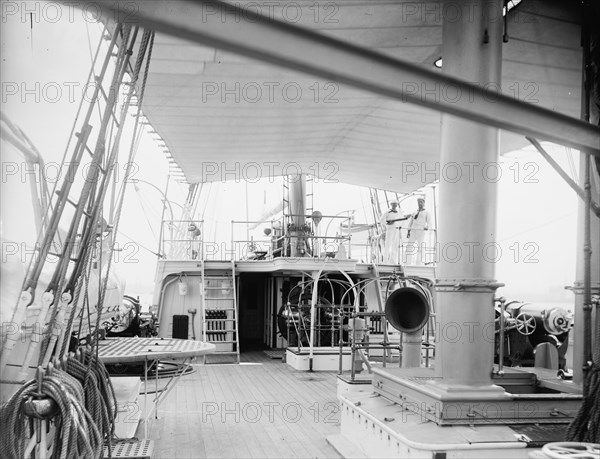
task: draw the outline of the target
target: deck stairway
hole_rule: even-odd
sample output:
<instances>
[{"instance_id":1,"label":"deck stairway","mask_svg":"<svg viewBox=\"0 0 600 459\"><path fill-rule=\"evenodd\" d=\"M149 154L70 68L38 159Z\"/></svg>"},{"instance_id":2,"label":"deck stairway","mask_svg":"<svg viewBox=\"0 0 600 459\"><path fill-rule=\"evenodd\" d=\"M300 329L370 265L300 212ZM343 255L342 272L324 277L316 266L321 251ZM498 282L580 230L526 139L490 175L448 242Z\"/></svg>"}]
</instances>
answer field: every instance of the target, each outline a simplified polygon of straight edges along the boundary
<instances>
[{"instance_id":1,"label":"deck stairway","mask_svg":"<svg viewBox=\"0 0 600 459\"><path fill-rule=\"evenodd\" d=\"M201 280L202 330L203 342L215 344L216 350L213 354L204 356L204 363L213 363L217 360L221 362L220 355L234 356L238 364L240 362L238 310L235 268L235 261L231 262L230 269L226 270L213 271L206 273L204 260L201 264Z\"/></svg>"}]
</instances>

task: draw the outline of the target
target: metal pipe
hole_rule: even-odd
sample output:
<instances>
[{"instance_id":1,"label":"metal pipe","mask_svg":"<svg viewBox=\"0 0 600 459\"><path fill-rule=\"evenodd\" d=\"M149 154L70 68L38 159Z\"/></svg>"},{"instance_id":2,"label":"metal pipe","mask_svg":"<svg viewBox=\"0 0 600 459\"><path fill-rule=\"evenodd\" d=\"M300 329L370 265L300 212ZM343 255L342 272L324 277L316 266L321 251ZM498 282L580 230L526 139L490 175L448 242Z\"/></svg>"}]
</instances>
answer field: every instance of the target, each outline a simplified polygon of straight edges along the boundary
<instances>
[{"instance_id":1,"label":"metal pipe","mask_svg":"<svg viewBox=\"0 0 600 459\"><path fill-rule=\"evenodd\" d=\"M352 328L351 351L351 381L355 381L355 369L354 362L356 354L356 323L357 313L353 311L352 318L353 324Z\"/></svg>"},{"instance_id":2,"label":"metal pipe","mask_svg":"<svg viewBox=\"0 0 600 459\"><path fill-rule=\"evenodd\" d=\"M316 304L318 296L318 282L320 278L323 271L323 267L320 271L315 271L312 273L313 283L313 287L311 299L311 311L310 309L311 317L310 331L309 350L309 371L313 372L314 348L315 331L316 309Z\"/></svg>"},{"instance_id":3,"label":"metal pipe","mask_svg":"<svg viewBox=\"0 0 600 459\"><path fill-rule=\"evenodd\" d=\"M421 358L422 330L411 333L402 333L402 351L401 368L420 368Z\"/></svg>"},{"instance_id":4,"label":"metal pipe","mask_svg":"<svg viewBox=\"0 0 600 459\"><path fill-rule=\"evenodd\" d=\"M584 378L583 393L585 398L589 397L590 381L588 376L593 364L592 339L592 311L591 288L592 247L591 232L591 211L592 204L591 187L591 157L583 153L585 162L584 175L584 217L583 221L584 227L583 255L584 261L583 305L584 335L584 357L583 368ZM582 120L588 124L590 120L590 107L592 66L589 23L587 14L583 19L582 34L583 55L582 90ZM584 14L592 12L588 2L584 2ZM600 343L595 343L598 347Z\"/></svg>"},{"instance_id":5,"label":"metal pipe","mask_svg":"<svg viewBox=\"0 0 600 459\"><path fill-rule=\"evenodd\" d=\"M587 376L593 365L592 338L592 312L591 289L591 257L592 253L591 230L591 157L585 154L585 172L584 179L585 201L584 224L584 244L583 248L584 264L583 306L584 335L583 340L584 347L583 366L584 379L583 392L586 399L589 395L589 379ZM596 347L600 344L596 342Z\"/></svg>"},{"instance_id":6,"label":"metal pipe","mask_svg":"<svg viewBox=\"0 0 600 459\"><path fill-rule=\"evenodd\" d=\"M440 257L438 274L436 302L441 334L436 354L436 371L447 387L469 385L488 391L495 391L491 378L494 343L484 340L481 328L494 321L493 297L498 284L495 280L495 265L482 249L488 242L493 243L496 225L497 184L482 177L471 180L464 177L459 181L440 180L440 200L439 243L441 247L475 247L467 257L464 253L454 261ZM485 12L502 8L502 0L491 0L473 3L468 0L458 0L457 7L464 13L459 21L444 20L443 42L445 47L443 71L460 78L485 84L499 84L501 76L502 52L502 19L487 17ZM498 163L498 130L445 114L442 119L441 164L477 161ZM467 324L476 324L477 330ZM483 39L486 30L487 41Z\"/></svg>"},{"instance_id":7,"label":"metal pipe","mask_svg":"<svg viewBox=\"0 0 600 459\"><path fill-rule=\"evenodd\" d=\"M506 303L505 298L501 297L498 301L500 302L501 310L499 326L499 350L498 375L504 375L503 368L504 351L505 329L505 319Z\"/></svg>"},{"instance_id":8,"label":"metal pipe","mask_svg":"<svg viewBox=\"0 0 600 459\"><path fill-rule=\"evenodd\" d=\"M578 205L578 230L577 253L584 255L577 259L576 281L573 289L575 294L574 336L584 338L574 340L573 361L573 382L579 384L586 382L585 376L592 356L588 345L592 341L591 320L592 303L591 299L592 291L596 294L600 294L600 256L591 256L600 252L599 238L600 230L600 223L598 219L591 219L590 211L592 193L595 197L600 195L597 185L597 180L592 180L591 157L584 152L580 153L580 169L583 173L579 180L584 189L584 200ZM593 11L589 2L584 2L582 37L583 59L582 86L581 101L582 99L581 114L582 122L590 123L590 111L593 56L591 52L590 25ZM598 178L598 174L594 172L595 178ZM594 123L599 122L596 116Z\"/></svg>"}]
</instances>

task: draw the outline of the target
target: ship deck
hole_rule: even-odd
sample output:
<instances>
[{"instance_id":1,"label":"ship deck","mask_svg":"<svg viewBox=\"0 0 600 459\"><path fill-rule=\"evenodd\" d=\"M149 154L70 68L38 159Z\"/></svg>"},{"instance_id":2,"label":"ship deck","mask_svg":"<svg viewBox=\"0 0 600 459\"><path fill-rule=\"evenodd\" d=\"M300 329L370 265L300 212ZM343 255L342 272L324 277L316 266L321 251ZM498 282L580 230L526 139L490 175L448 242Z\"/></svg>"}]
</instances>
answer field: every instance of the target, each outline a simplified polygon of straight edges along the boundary
<instances>
[{"instance_id":1,"label":"ship deck","mask_svg":"<svg viewBox=\"0 0 600 459\"><path fill-rule=\"evenodd\" d=\"M340 425L339 404L336 394L336 372L308 373L294 370L279 359L271 359L261 351L242 353L242 364L220 364L194 365L196 372L182 378L159 407L158 418L149 420L148 437L155 441L153 458L204 458L259 457L263 458L328 457L340 457L327 442L325 437L339 432ZM138 436L143 437L143 424L139 424Z\"/></svg>"}]
</instances>

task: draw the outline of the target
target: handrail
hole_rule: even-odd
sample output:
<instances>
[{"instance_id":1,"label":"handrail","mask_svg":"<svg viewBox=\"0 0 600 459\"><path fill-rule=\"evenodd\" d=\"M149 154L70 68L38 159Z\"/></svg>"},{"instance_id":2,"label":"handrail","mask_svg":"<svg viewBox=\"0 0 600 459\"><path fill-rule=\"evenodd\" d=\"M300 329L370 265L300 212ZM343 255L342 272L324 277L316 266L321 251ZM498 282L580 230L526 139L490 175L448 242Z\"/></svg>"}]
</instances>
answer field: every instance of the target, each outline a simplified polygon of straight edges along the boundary
<instances>
[{"instance_id":1,"label":"handrail","mask_svg":"<svg viewBox=\"0 0 600 459\"><path fill-rule=\"evenodd\" d=\"M196 260L204 258L204 245L203 241L204 227L204 220L182 219L180 220L163 220L161 223L161 234L162 238L159 247L159 253L162 258L173 259L192 259ZM167 232L163 230L166 224L169 230L170 237L165 237Z\"/></svg>"},{"instance_id":2,"label":"handrail","mask_svg":"<svg viewBox=\"0 0 600 459\"><path fill-rule=\"evenodd\" d=\"M204 220L180 219L176 220L163 220L162 225L162 236L159 252L162 258L173 259L208 259L212 256L223 261L271 261L276 258L292 256L294 243L299 256L310 258L328 258L337 257L360 260L366 263L381 263L381 254L377 242L380 235L375 233L376 228L368 229L369 233L365 236L363 226L355 233L351 225L341 227L342 231L335 235L321 234L307 221L306 228L290 230L283 225L281 220L231 220L231 242L222 241L220 246L214 246L218 241L207 241L204 237ZM425 239L425 247L431 254L432 263L436 263L437 229L428 229ZM238 229L250 223L264 225L264 235L251 235L249 240L244 230L242 237L236 237L236 233L241 234ZM406 238L401 238L398 250L400 264L409 264L407 248L409 243ZM350 222L352 217L344 216L325 216L321 218ZM195 224L200 233L188 230L191 224ZM364 235L357 237L359 232Z\"/></svg>"}]
</instances>

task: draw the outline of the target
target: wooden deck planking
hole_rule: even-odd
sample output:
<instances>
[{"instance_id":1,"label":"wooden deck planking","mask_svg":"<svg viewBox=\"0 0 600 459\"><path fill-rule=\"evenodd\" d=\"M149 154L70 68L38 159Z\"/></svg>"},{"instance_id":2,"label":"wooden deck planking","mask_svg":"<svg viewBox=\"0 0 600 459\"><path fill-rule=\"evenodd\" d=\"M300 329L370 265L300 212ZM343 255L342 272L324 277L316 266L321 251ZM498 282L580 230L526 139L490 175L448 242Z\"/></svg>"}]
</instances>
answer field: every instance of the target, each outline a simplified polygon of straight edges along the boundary
<instances>
[{"instance_id":1,"label":"wooden deck planking","mask_svg":"<svg viewBox=\"0 0 600 459\"><path fill-rule=\"evenodd\" d=\"M274 448L266 448L264 444L264 437L272 438L267 431L268 427L260 422L264 415L263 408L255 397L256 393L252 389L252 385L246 381L239 383L243 380L244 372L235 371L226 381L227 385L226 390L233 394L238 394L239 400L239 422L236 423L234 434L238 434L246 441L248 457L256 458L271 457L269 450Z\"/></svg>"},{"instance_id":2,"label":"wooden deck planking","mask_svg":"<svg viewBox=\"0 0 600 459\"><path fill-rule=\"evenodd\" d=\"M232 426L228 421L234 420L233 429L229 429L229 433L238 440L237 446L234 450L239 451L241 446L247 457L255 458L256 457L261 457L261 450L260 443L256 441L258 439L253 434L253 424L247 420L253 415L247 411L248 403L252 400L248 400L247 395L243 388L236 387L234 383L236 377L238 377L236 369L231 366L228 369L226 378L220 381L224 393L236 394L237 399L235 403L226 405L226 409L231 413L227 415L232 419L220 419L225 424L226 422L230 428Z\"/></svg>"},{"instance_id":3,"label":"wooden deck planking","mask_svg":"<svg viewBox=\"0 0 600 459\"><path fill-rule=\"evenodd\" d=\"M305 457L308 453L305 446L302 441L302 437L299 438L297 433L293 430L288 429L285 425L285 421L279 408L276 404L282 399L277 392L268 391L266 384L255 385L257 374L256 368L244 374L240 380L244 379L244 387L250 388L250 391L253 395L253 399L261 401L262 415L266 421L260 424L265 428L267 436L278 442L276 449L279 453L273 455L269 454L268 457ZM264 378L264 382L268 382L268 375L259 375Z\"/></svg>"},{"instance_id":4,"label":"wooden deck planking","mask_svg":"<svg viewBox=\"0 0 600 459\"><path fill-rule=\"evenodd\" d=\"M280 389L284 388L285 384L280 383L285 380L278 378L279 384L275 385L271 379L272 375L271 372L263 377L265 384L256 386L255 390L259 391L261 399L273 403L279 403L279 406L273 406L273 413L266 412L266 417L273 416L269 421L269 425L280 438L280 454L284 457L308 457L306 437L298 428L291 428L289 420L285 419L283 411L283 406L291 400L287 394L282 394ZM272 372L278 371L279 367L278 365L275 370ZM294 371L290 369L290 372Z\"/></svg>"},{"instance_id":5,"label":"wooden deck planking","mask_svg":"<svg viewBox=\"0 0 600 459\"><path fill-rule=\"evenodd\" d=\"M320 440L326 441L321 437L322 427L320 424L320 418L315 416L318 412L313 408L321 406L324 403L318 393L320 391L315 392L315 387L312 382L307 382L303 385L298 383L297 377L298 373L290 369L291 377L287 385L278 385L276 381L284 378L280 372L275 379L275 373L268 376L272 378L271 385L279 390L276 396L278 399L288 401L287 404L281 404L288 408L284 411L282 406L280 421L291 426L293 432L298 438L306 450L306 454L300 452L299 457L314 457L319 455L320 449L324 446ZM310 438L313 440L305 444L301 439Z\"/></svg>"},{"instance_id":6,"label":"wooden deck planking","mask_svg":"<svg viewBox=\"0 0 600 459\"><path fill-rule=\"evenodd\" d=\"M279 360L271 360L260 352L242 354L243 361L255 364L196 365L196 373L183 377L159 408L159 420L151 419L149 427L149 437L155 440L154 458L204 458L247 457L252 458L339 457L326 440L327 435L339 432L339 416L336 392L336 374L332 372L309 373L296 371ZM143 426L137 434L143 436Z\"/></svg>"},{"instance_id":7,"label":"wooden deck planking","mask_svg":"<svg viewBox=\"0 0 600 459\"><path fill-rule=\"evenodd\" d=\"M254 424L249 421L251 414L244 413L244 409L250 402L257 403L261 409L261 416L256 424L260 424L260 427L266 430L273 426L277 428L280 439L279 442L288 445L287 451L281 451L279 457L299 457L293 453L300 451L303 455L307 454L302 444L293 433L281 425L282 421L277 415L277 411L275 409L272 417L269 416L269 405L265 404L279 403L275 400L275 395L271 392L266 391L262 388L262 384L256 384L257 374L257 367L260 371L259 378L266 380L264 369L260 366L246 366L244 371L239 371L239 367L236 368L229 366L228 370L235 370L235 375L227 374L226 381L232 382L231 386L237 381L241 380L250 375L254 377L245 380L243 385L237 384L237 387L229 387L225 393L234 394L235 400L233 403L239 403L240 409L240 422L234 426L235 435L248 430L248 424ZM229 409L233 408L231 396L226 398L226 405ZM264 433L256 437L262 444L266 443ZM268 432L266 437L272 438L272 434Z\"/></svg>"},{"instance_id":8,"label":"wooden deck planking","mask_svg":"<svg viewBox=\"0 0 600 459\"><path fill-rule=\"evenodd\" d=\"M322 399L315 395L322 391L331 391L331 385L336 385L335 375L322 373L293 372L291 381L284 389L298 395L302 408L303 422L297 426L305 431L305 435L317 439L316 443L310 443L309 447L313 449L315 447L323 447L323 444L319 445L321 438L319 434L324 428L333 429L339 425L339 405L336 399ZM270 377L277 377L274 373ZM309 450L311 456L314 454ZM282 399L286 396L282 394ZM285 369L285 366L279 368Z\"/></svg>"},{"instance_id":9,"label":"wooden deck planking","mask_svg":"<svg viewBox=\"0 0 600 459\"><path fill-rule=\"evenodd\" d=\"M269 407L264 405L265 395L261 390L261 385L254 384L256 370L252 370L247 372L239 372L238 377L233 382L237 387L239 392L245 392L250 400L252 400L253 406L260 407L260 418L257 419L264 422L247 422L253 426L256 435L256 439L264 453L261 457L269 458L286 457L291 456L287 443L285 426L279 426L279 422L274 416L270 418ZM246 419L250 421L254 419Z\"/></svg>"},{"instance_id":10,"label":"wooden deck planking","mask_svg":"<svg viewBox=\"0 0 600 459\"><path fill-rule=\"evenodd\" d=\"M221 380L227 377L226 372L226 367L222 367L218 372L207 371L209 385L212 390L212 397L202 401L201 406L201 410L197 414L201 416L204 426L204 420L209 421L210 429L205 432L203 428L202 434L211 437L211 448L206 450L206 457L235 457L236 453L236 449L232 442L234 435L231 435L230 429L225 429L226 424L223 420L221 403L218 401L226 400L223 395L225 392L222 386ZM209 405L211 409L214 403L218 405L215 407L217 415L208 415L209 411ZM193 381L187 382L191 390L194 390ZM210 367L198 367L199 372ZM224 420L227 421L226 414ZM241 447L238 445L237 450ZM218 368L217 366L212 368Z\"/></svg>"}]
</instances>

